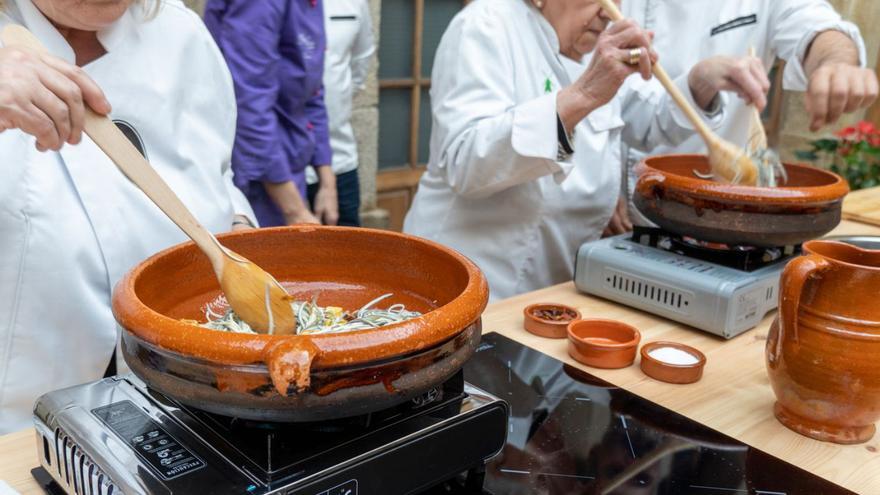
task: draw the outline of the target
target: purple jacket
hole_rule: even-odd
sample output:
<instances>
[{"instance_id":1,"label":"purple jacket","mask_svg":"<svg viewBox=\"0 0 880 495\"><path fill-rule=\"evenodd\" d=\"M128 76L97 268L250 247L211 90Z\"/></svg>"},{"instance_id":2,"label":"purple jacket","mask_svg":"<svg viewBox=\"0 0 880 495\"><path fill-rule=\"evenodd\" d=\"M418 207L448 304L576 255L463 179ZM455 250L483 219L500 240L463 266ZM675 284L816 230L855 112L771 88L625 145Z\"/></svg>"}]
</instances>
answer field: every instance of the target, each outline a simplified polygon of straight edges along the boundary
<instances>
[{"instance_id":1,"label":"purple jacket","mask_svg":"<svg viewBox=\"0 0 880 495\"><path fill-rule=\"evenodd\" d=\"M224 55L234 79L238 111L237 130L232 158L236 184L248 197L262 226L284 225L284 217L268 196L261 181L276 183L294 181L306 202L305 169L307 165L327 165L331 163L327 115L323 99L322 76L326 44L321 0L208 0L205 11L205 22Z\"/></svg>"}]
</instances>

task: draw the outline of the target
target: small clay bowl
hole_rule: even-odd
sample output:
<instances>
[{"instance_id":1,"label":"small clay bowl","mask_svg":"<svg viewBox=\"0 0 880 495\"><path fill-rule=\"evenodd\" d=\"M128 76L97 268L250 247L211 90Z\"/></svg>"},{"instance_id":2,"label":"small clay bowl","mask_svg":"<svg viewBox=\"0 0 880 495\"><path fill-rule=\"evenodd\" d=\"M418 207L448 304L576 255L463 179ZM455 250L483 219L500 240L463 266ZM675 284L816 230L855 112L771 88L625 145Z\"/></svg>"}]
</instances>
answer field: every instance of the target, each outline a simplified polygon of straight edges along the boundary
<instances>
[{"instance_id":1,"label":"small clay bowl","mask_svg":"<svg viewBox=\"0 0 880 495\"><path fill-rule=\"evenodd\" d=\"M524 310L524 327L528 332L541 337L560 339L565 338L568 325L573 321L581 319L581 315L579 311L572 307L560 304L548 303L540 303L527 306ZM546 317L547 313L551 314L566 315L559 319L554 319ZM541 315L542 311L546 315Z\"/></svg>"},{"instance_id":2,"label":"small clay bowl","mask_svg":"<svg viewBox=\"0 0 880 495\"><path fill-rule=\"evenodd\" d=\"M645 344L640 351L641 358L640 367L643 372L650 377L660 381L676 384L687 384L696 382L701 379L706 360L705 354L694 348L680 343L658 341ZM652 357L649 353L654 350L665 347L669 347L683 351L697 359L697 363L683 365L666 362Z\"/></svg>"},{"instance_id":3,"label":"small clay bowl","mask_svg":"<svg viewBox=\"0 0 880 495\"><path fill-rule=\"evenodd\" d=\"M577 361L590 367L609 369L625 368L633 363L641 336L636 328L618 321L599 319L587 319L571 322L567 329L569 354Z\"/></svg>"}]
</instances>

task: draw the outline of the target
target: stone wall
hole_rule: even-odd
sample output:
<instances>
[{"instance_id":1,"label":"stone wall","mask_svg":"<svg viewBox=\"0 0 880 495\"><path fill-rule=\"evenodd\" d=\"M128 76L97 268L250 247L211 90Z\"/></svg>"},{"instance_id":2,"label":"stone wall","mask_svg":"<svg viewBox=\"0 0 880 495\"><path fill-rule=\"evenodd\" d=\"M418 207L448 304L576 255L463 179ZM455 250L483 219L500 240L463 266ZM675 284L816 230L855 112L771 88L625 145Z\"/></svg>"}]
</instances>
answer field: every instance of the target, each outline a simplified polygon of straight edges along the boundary
<instances>
[{"instance_id":1,"label":"stone wall","mask_svg":"<svg viewBox=\"0 0 880 495\"><path fill-rule=\"evenodd\" d=\"M794 151L809 149L808 142L819 137L826 136L835 130L858 121L864 117L866 112L862 111L843 117L838 124L821 130L817 133L810 133L809 128L810 120L804 106L802 93L796 92L786 92L783 103L781 129L779 139L780 152L784 160L794 160ZM829 0L843 17L856 23L860 28L867 50L867 61L869 66L875 68L880 46L880 31L876 26L880 19L880 1L874 0Z\"/></svg>"},{"instance_id":2,"label":"stone wall","mask_svg":"<svg viewBox=\"0 0 880 495\"><path fill-rule=\"evenodd\" d=\"M353 104L352 124L354 129L358 145L359 161L359 174L361 194L361 216L364 226L370 227L383 228L387 226L388 218L387 212L377 208L376 182L378 167L378 146L379 120L378 104L379 92L377 72L378 68L378 51L379 41L381 0L369 0L373 21L374 37L376 48L369 73L366 80L366 88L355 96Z\"/></svg>"},{"instance_id":3,"label":"stone wall","mask_svg":"<svg viewBox=\"0 0 880 495\"><path fill-rule=\"evenodd\" d=\"M197 12L201 15L203 13L205 2L207 0L184 0L184 3L189 7Z\"/></svg>"}]
</instances>

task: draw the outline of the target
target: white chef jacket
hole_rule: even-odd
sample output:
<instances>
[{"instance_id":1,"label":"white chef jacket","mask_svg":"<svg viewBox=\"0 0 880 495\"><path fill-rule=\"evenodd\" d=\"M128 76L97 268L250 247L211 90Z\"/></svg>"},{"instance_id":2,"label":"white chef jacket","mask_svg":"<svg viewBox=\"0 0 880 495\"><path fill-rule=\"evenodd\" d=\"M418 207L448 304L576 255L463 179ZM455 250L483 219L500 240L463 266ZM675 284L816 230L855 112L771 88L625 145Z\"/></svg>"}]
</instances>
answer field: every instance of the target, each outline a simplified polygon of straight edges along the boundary
<instances>
[{"instance_id":1,"label":"white chef jacket","mask_svg":"<svg viewBox=\"0 0 880 495\"><path fill-rule=\"evenodd\" d=\"M438 46L432 77L431 97L433 120L428 169L422 178L403 230L451 246L474 260L487 276L493 300L572 279L576 251L583 242L597 239L613 214L621 187L620 139L644 148L656 142L678 142L693 132L688 122L667 96L634 91L624 85L618 96L577 125L574 137L575 152L569 161L557 162L556 93L569 84L587 68L559 55L559 43L551 24L526 0L475 0L454 18ZM677 85L690 97L685 78L678 78ZM723 110L710 123L717 126L723 118Z\"/></svg>"},{"instance_id":2,"label":"white chef jacket","mask_svg":"<svg viewBox=\"0 0 880 495\"><path fill-rule=\"evenodd\" d=\"M332 157L331 167L336 176L356 169L358 162L357 145L351 123L353 93L362 89L370 64L371 57L375 50L370 10L367 0L329 0L324 3L325 26L327 41L323 79ZM306 170L307 184L315 184L318 180L313 167L309 166Z\"/></svg>"},{"instance_id":3,"label":"white chef jacket","mask_svg":"<svg viewBox=\"0 0 880 495\"><path fill-rule=\"evenodd\" d=\"M37 152L34 138L16 129L0 133L3 179L0 183L0 291L0 434L29 426L34 399L45 392L101 377L111 358L117 338L117 327L111 311L111 289L131 267L157 251L186 240L185 235L138 189L116 167L85 134L79 146L65 145L60 152ZM176 0L164 0L156 17L144 23L144 9L136 4L114 24L98 34L108 53L83 68L104 91L113 108L111 118L123 122L138 135L149 161L205 227L214 232L228 231L235 212L254 217L243 195L232 185L230 161L235 125L235 104L231 77L216 46L198 16ZM54 54L72 63L75 57L68 43L29 0L12 0L0 16L0 28L11 23L23 24ZM168 273L169 286L174 284L174 273Z\"/></svg>"},{"instance_id":4,"label":"white chef jacket","mask_svg":"<svg viewBox=\"0 0 880 495\"><path fill-rule=\"evenodd\" d=\"M864 44L856 25L842 20L826 0L744 0L738 1L694 0L623 0L621 7L625 16L635 20L646 29L655 31L654 47L660 56L660 61L672 78L685 74L699 61L715 55L745 56L752 45L768 70L777 57L787 61L783 76L783 87L788 90L805 91L808 83L802 63L811 42L818 33L828 30L838 30L848 35L856 42L863 67L866 59ZM751 109L739 98L731 98L726 118L718 133L729 141L743 145L747 144ZM705 144L699 136L695 135L678 145L661 145L650 151L651 155L674 153L706 153ZM633 166L647 154L638 150L624 150L629 171L628 190L631 196L637 178ZM657 80L648 82L634 81L635 85L658 85ZM634 214L641 224L646 222L640 215Z\"/></svg>"}]
</instances>

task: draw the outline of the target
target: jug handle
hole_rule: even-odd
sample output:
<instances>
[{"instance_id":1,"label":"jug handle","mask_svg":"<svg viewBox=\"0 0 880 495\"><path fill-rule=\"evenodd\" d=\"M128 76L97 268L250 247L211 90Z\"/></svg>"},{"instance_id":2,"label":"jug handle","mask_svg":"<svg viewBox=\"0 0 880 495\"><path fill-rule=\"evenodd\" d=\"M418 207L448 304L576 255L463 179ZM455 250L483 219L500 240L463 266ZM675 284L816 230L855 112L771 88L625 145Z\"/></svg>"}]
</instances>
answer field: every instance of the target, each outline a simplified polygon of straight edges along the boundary
<instances>
[{"instance_id":1,"label":"jug handle","mask_svg":"<svg viewBox=\"0 0 880 495\"><path fill-rule=\"evenodd\" d=\"M781 288L779 305L780 321L777 334L776 351L774 355L774 360L778 360L784 338L783 331L791 331L795 341L797 341L797 320L801 296L806 281L813 275L830 267L831 263L824 258L814 254L808 254L791 260L782 273L780 284Z\"/></svg>"}]
</instances>

